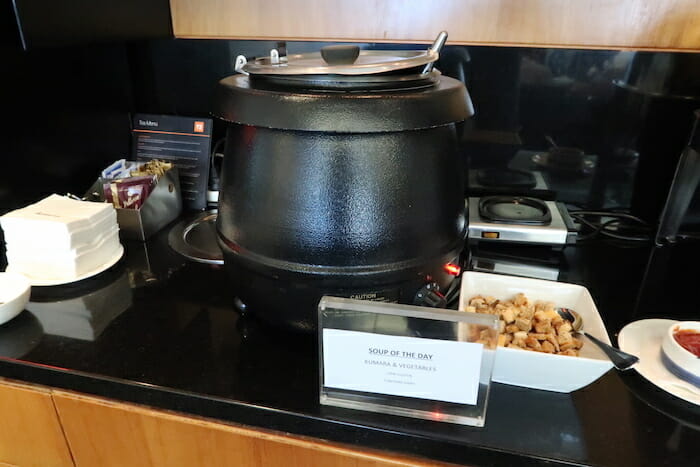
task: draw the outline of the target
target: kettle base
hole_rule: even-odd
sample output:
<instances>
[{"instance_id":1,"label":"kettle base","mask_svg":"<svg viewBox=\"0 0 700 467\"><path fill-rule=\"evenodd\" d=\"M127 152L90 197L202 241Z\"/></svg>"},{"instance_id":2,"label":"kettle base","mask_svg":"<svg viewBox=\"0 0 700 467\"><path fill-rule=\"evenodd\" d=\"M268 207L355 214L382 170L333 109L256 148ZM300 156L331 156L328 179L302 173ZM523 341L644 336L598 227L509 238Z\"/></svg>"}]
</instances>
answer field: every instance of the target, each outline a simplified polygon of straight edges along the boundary
<instances>
[{"instance_id":1,"label":"kettle base","mask_svg":"<svg viewBox=\"0 0 700 467\"><path fill-rule=\"evenodd\" d=\"M382 278L355 278L335 275L331 276L307 275L285 271L258 271L255 266L251 267L242 263L236 255L224 251L225 268L230 278L239 313L253 315L269 324L296 332L311 333L317 330L317 309L320 299L324 296L331 296L385 302L412 304L417 292L429 283L435 283L445 291L456 277L445 272L444 265L449 262L455 262L459 256L459 252L453 252L447 257L417 270L394 272L387 274Z\"/></svg>"}]
</instances>

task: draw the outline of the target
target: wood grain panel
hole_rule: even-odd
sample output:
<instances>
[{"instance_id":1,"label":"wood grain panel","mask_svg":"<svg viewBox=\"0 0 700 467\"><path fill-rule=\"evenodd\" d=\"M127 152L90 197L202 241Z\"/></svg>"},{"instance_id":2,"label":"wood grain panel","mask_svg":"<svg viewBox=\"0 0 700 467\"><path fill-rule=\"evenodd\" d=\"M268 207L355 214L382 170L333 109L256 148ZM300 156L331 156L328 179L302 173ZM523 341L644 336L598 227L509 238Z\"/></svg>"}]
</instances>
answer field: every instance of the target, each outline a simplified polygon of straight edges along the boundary
<instances>
[{"instance_id":1,"label":"wood grain panel","mask_svg":"<svg viewBox=\"0 0 700 467\"><path fill-rule=\"evenodd\" d=\"M653 50L700 50L700 0L445 0L441 1L411 0L170 0L174 35L180 38L215 38L401 42L414 43L431 42L442 29L449 31L449 44L477 44Z\"/></svg>"},{"instance_id":2,"label":"wood grain panel","mask_svg":"<svg viewBox=\"0 0 700 467\"><path fill-rule=\"evenodd\" d=\"M361 451L317 440L289 436L237 426L223 424L111 401L59 391L55 391L53 396L71 449L78 467L91 466L166 466L170 467L185 466L267 466L302 467L313 466L336 467L378 467L444 465L426 462L402 456L394 456L382 453Z\"/></svg>"},{"instance_id":3,"label":"wood grain panel","mask_svg":"<svg viewBox=\"0 0 700 467\"><path fill-rule=\"evenodd\" d=\"M65 440L49 390L42 389L0 379L0 465L15 465L25 467L73 466L72 458Z\"/></svg>"}]
</instances>

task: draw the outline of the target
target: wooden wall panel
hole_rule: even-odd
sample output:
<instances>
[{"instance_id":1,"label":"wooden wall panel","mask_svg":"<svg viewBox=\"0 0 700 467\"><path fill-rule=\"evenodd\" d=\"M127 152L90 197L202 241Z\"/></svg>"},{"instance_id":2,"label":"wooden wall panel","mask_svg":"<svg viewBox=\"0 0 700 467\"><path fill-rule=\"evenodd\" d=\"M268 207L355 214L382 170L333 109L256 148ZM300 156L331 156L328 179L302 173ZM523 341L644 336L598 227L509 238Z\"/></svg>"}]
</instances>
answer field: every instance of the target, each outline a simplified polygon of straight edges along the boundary
<instances>
[{"instance_id":1,"label":"wooden wall panel","mask_svg":"<svg viewBox=\"0 0 700 467\"><path fill-rule=\"evenodd\" d=\"M700 50L700 1L694 0L352 0L170 0L174 35L180 38L237 38L260 39L405 42L412 43L431 42L442 29L449 31L449 44L487 44L498 45L656 50Z\"/></svg>"},{"instance_id":2,"label":"wooden wall panel","mask_svg":"<svg viewBox=\"0 0 700 467\"><path fill-rule=\"evenodd\" d=\"M73 466L72 458L65 440L49 390L42 389L0 379L0 465L15 465L25 467Z\"/></svg>"},{"instance_id":3,"label":"wooden wall panel","mask_svg":"<svg viewBox=\"0 0 700 467\"><path fill-rule=\"evenodd\" d=\"M445 465L425 462L407 457L361 451L317 440L294 437L236 426L228 425L70 393L54 391L54 399L77 467L169 466L205 467L226 466L302 467L313 466L336 467L377 467Z\"/></svg>"}]
</instances>

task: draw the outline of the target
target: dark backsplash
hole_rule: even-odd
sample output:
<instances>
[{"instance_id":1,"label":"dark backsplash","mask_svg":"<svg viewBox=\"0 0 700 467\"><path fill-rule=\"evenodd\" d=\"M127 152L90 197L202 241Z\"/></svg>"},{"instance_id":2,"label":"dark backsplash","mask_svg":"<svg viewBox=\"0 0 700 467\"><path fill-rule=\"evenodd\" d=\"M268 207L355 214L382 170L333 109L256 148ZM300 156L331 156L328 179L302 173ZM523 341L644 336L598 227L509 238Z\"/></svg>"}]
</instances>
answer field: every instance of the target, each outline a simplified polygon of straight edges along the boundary
<instances>
[{"instance_id":1,"label":"dark backsplash","mask_svg":"<svg viewBox=\"0 0 700 467\"><path fill-rule=\"evenodd\" d=\"M586 207L632 207L634 212L653 221L657 219L680 153L690 133L693 109L700 108L700 54L632 52L589 50L447 46L437 67L445 74L465 80L477 113L466 127L463 141L470 168L469 183L472 194L524 190L500 185L501 175L514 170L535 174L536 188L524 191ZM3 103L14 124L4 127L3 159L6 165L0 186L0 211L5 211L54 191L80 193L88 187L102 167L117 158L129 156L129 113L140 112L208 117L217 80L233 73L233 61L236 55L261 56L276 45L269 41L183 40L170 39L113 44L35 49L25 52L10 44L1 49L10 84L3 87ZM326 43L289 42L290 54L316 50ZM563 159L549 155L552 145L579 149ZM363 48L423 48L382 44L362 44ZM224 136L224 124L215 122L214 141Z\"/></svg>"}]
</instances>

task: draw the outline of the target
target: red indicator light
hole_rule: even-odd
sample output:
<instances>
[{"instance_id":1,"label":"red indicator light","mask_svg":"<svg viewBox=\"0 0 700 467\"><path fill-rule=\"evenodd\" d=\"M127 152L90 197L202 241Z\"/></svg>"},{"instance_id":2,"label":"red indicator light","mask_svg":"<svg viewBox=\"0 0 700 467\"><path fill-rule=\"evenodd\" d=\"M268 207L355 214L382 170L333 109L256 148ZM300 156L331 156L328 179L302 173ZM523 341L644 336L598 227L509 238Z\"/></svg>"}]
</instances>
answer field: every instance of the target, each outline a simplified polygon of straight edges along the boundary
<instances>
[{"instance_id":1,"label":"red indicator light","mask_svg":"<svg viewBox=\"0 0 700 467\"><path fill-rule=\"evenodd\" d=\"M447 273L451 275L458 276L461 272L461 267L455 264L451 263L447 263L446 265L445 263L444 269Z\"/></svg>"}]
</instances>

